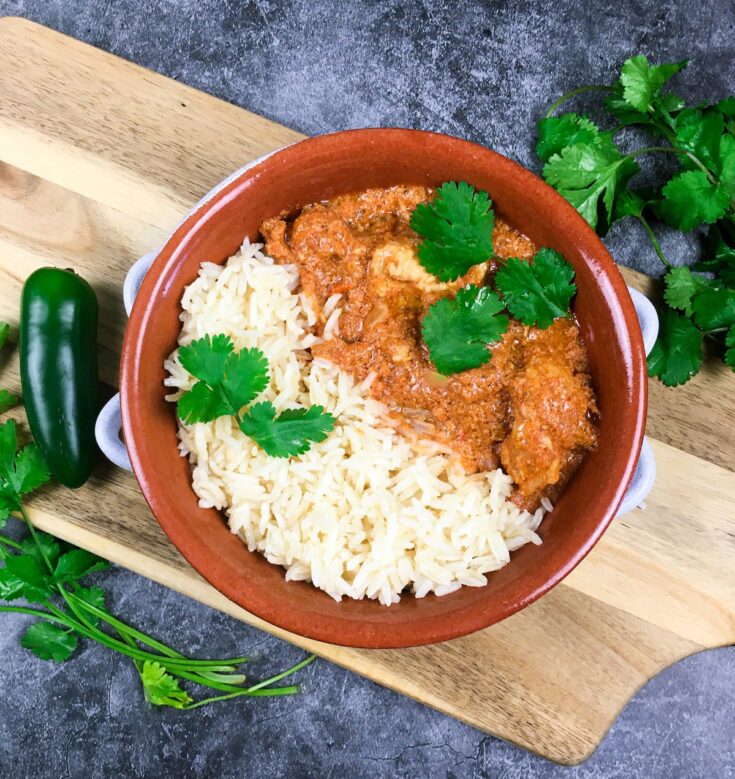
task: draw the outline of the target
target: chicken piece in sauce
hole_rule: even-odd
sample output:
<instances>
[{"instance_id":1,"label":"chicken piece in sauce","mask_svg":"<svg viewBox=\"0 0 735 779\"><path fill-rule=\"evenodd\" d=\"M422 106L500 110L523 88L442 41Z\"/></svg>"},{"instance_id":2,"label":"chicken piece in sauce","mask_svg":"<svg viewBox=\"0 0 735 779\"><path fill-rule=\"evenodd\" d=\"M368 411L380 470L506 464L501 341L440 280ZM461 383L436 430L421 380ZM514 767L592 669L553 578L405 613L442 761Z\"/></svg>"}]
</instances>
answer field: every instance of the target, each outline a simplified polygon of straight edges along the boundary
<instances>
[{"instance_id":1,"label":"chicken piece in sauce","mask_svg":"<svg viewBox=\"0 0 735 779\"><path fill-rule=\"evenodd\" d=\"M470 283L484 285L496 268L493 262L477 265L456 281L445 284L426 271L417 259L420 239L408 225L416 204L432 200L434 191L420 186L398 186L385 189L371 189L305 207L293 220L280 216L265 221L261 227L266 252L280 262L296 264L301 274L302 286L317 315L317 334L321 335L325 324L324 305L331 296L340 294L339 334L313 347L313 353L352 373L360 381L375 373L370 392L421 437L436 439L459 454L467 470L489 470L502 465L517 485L513 498L521 507L534 509L543 497L555 497L587 451L595 445L595 398L590 386L584 347L574 319L559 319L545 332L513 320L501 340L489 347L493 355L486 365L446 377L435 372L421 334L421 319L431 304ZM530 259L537 248L524 236L496 217L493 244L497 256Z\"/></svg>"}]
</instances>

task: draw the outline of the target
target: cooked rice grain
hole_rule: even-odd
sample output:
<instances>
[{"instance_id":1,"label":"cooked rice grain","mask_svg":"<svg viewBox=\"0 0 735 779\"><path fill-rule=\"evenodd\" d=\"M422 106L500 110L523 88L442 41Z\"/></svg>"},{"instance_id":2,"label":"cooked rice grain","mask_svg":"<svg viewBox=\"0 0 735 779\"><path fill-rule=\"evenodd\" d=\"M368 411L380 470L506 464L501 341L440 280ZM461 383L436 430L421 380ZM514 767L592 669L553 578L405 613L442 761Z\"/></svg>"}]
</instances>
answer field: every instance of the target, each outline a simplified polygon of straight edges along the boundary
<instances>
[{"instance_id":1,"label":"cooked rice grain","mask_svg":"<svg viewBox=\"0 0 735 779\"><path fill-rule=\"evenodd\" d=\"M381 404L367 396L367 381L357 386L352 377L324 360L310 360L308 349L318 340L309 330L317 319L299 289L299 276L294 267L278 265L261 252L261 245L248 243L223 266L204 262L197 279L184 291L180 346L206 335L229 334L237 349L256 346L268 356L272 381L263 395L279 409L320 404L337 418L333 433L302 456L288 460L269 457L226 416L209 423L179 424L180 451L189 457L200 505L226 511L232 532L239 534L250 550L262 552L270 562L285 567L287 580L308 580L335 599L372 597L387 605L398 602L403 591L409 589L418 597L449 594L462 586L485 586L486 574L508 564L511 552L528 542L541 543L536 531L545 511L523 512L508 500L513 482L502 470L467 475L457 460L431 441L409 441L392 428ZM173 402L195 382L173 353L165 365L168 375L164 383L174 392L166 397ZM339 300L335 295L327 302L329 327L334 332L338 326Z\"/></svg>"}]
</instances>

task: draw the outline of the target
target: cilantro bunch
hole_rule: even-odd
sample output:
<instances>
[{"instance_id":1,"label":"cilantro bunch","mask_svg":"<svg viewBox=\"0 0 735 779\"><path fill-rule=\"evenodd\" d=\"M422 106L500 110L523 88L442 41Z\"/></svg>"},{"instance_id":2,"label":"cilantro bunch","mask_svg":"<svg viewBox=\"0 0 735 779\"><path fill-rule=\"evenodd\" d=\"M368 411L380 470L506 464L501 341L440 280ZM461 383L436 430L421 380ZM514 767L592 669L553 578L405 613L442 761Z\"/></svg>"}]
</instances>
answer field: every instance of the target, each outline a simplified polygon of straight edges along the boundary
<instances>
[{"instance_id":1,"label":"cilantro bunch","mask_svg":"<svg viewBox=\"0 0 735 779\"><path fill-rule=\"evenodd\" d=\"M69 660L78 648L81 639L89 639L130 658L138 671L146 699L153 705L192 710L210 703L244 696L253 697L290 695L299 691L297 686L273 686L315 660L313 655L283 672L256 684L246 685L246 677L238 668L249 659L242 657L219 660L202 660L187 657L116 618L107 611L105 590L88 582L88 577L108 567L105 561L91 553L64 543L34 527L25 504L27 497L50 480L50 473L35 442L18 449L16 421L9 419L0 425L0 531L12 516L26 524L30 535L19 541L0 532L0 601L13 605L0 605L0 612L20 613L35 618L21 638L21 645L41 659L62 662ZM215 695L195 701L181 685L181 679L214 691ZM7 390L0 390L0 407L4 413L20 400ZM7 339L9 326L0 322L0 347Z\"/></svg>"},{"instance_id":2,"label":"cilantro bunch","mask_svg":"<svg viewBox=\"0 0 735 779\"><path fill-rule=\"evenodd\" d=\"M630 217L640 222L664 268L664 304L660 310L660 335L649 359L649 373L670 386L681 385L698 372L702 364L704 339L710 340L727 365L735 368L735 97L728 97L713 105L689 106L668 88L668 83L688 62L652 65L641 54L625 61L616 80L611 85L594 85L573 89L554 102L539 123L536 152L544 163L543 177L567 199L602 236L613 223ZM687 267L673 267L663 252L650 222L652 216L686 233L697 229L705 233L703 258ZM592 91L604 93L610 129L603 130L587 116L575 113L553 114L567 99ZM633 180L640 169L636 160L645 155L666 155L676 162L676 172L658 187L635 187ZM652 144L624 153L618 140L630 126L646 132L652 137Z\"/></svg>"},{"instance_id":3,"label":"cilantro bunch","mask_svg":"<svg viewBox=\"0 0 735 779\"><path fill-rule=\"evenodd\" d=\"M492 240L494 213L489 195L464 182L448 182L439 187L434 202L418 205L412 214L410 225L424 239L418 249L419 260L423 267L442 281L452 281L467 273L471 267L493 258L502 266L495 275L495 290L470 284L459 290L453 299L442 298L431 306L422 321L422 334L437 372L447 375L478 367L492 359L488 345L501 340L509 325L507 312L527 325L546 329L556 318L568 316L570 300L576 292L573 267L557 252L548 248L538 250L531 263L514 257L504 260L494 255Z\"/></svg>"},{"instance_id":4,"label":"cilantro bunch","mask_svg":"<svg viewBox=\"0 0 735 779\"><path fill-rule=\"evenodd\" d=\"M233 342L226 334L202 337L179 349L179 359L183 367L199 381L178 400L178 415L184 423L209 422L226 415L234 416L242 432L256 442L269 456L288 457L305 453L313 443L323 441L334 426L334 417L318 405L305 408L284 410L278 416L272 403L266 401L250 405L269 383L268 361L263 352L256 348L235 351Z\"/></svg>"}]
</instances>

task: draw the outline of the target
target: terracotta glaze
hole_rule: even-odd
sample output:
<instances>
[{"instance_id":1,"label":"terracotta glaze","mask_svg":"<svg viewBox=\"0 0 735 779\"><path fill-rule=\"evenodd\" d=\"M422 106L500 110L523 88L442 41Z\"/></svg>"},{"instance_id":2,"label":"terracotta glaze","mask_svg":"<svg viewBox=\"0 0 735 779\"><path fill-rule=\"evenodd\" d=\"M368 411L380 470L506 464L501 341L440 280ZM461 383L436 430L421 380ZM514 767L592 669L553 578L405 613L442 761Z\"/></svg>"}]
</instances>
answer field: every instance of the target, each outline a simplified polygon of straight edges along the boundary
<instances>
[{"instance_id":1,"label":"terracotta glaze","mask_svg":"<svg viewBox=\"0 0 735 779\"><path fill-rule=\"evenodd\" d=\"M615 265L598 237L571 205L535 175L501 155L467 141L431 133L396 129L344 131L303 141L274 154L243 173L192 213L179 227L159 253L136 298L124 342L120 384L125 438L137 479L153 513L170 539L199 573L232 601L272 624L310 638L347 646L385 648L436 643L485 628L529 605L563 579L591 549L615 515L633 473L642 442L646 417L647 383L643 342L631 298ZM338 602L305 582L286 582L283 569L248 551L219 512L200 508L192 488L189 462L178 455L175 406L165 401L163 361L177 347L181 295L204 261L222 263L238 250L245 236L255 241L261 221L280 212L350 191L408 183L435 185L462 179L490 193L498 212L539 246L549 246L561 252L575 267L578 291L574 307L590 359L590 369L601 412L598 447L585 460L539 529L543 545L528 544L512 554L511 564L489 575L486 588L464 587L448 596L405 597L389 608L371 600Z\"/></svg>"}]
</instances>

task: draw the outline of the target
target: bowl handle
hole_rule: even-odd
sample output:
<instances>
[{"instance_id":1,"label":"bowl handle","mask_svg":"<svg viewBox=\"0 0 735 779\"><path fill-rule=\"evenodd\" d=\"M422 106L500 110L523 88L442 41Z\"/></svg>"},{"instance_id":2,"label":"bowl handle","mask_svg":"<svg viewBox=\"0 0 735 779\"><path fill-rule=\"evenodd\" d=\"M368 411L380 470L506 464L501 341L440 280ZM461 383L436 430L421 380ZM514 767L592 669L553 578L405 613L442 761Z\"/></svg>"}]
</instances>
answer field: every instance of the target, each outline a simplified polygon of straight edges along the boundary
<instances>
[{"instance_id":1,"label":"bowl handle","mask_svg":"<svg viewBox=\"0 0 735 779\"><path fill-rule=\"evenodd\" d=\"M95 426L95 435L98 446L107 459L115 465L125 470L132 471L132 467L126 447L122 439L122 426L120 402L120 396L118 392L104 406L98 415Z\"/></svg>"},{"instance_id":2,"label":"bowl handle","mask_svg":"<svg viewBox=\"0 0 735 779\"><path fill-rule=\"evenodd\" d=\"M126 448L121 436L121 420L120 397L117 393L107 403L100 412L96 423L95 434L99 448L111 463L131 472L132 468ZM616 516L622 516L642 504L652 488L656 473L656 467L652 449L648 440L644 439L640 457L633 477ZM642 332L646 355L650 353L657 337L659 324L655 308L647 298L635 289L629 287ZM145 255L135 262L129 271L124 282L123 295L126 312L130 314L136 296L144 277L157 255L156 250Z\"/></svg>"},{"instance_id":3,"label":"bowl handle","mask_svg":"<svg viewBox=\"0 0 735 779\"><path fill-rule=\"evenodd\" d=\"M121 418L120 397L119 393L113 396L103 407L98 416L95 427L95 435L98 446L107 459L115 465L129 471L133 471L127 450L121 436L122 422ZM123 286L123 299L126 312L129 317L136 296L146 274L156 257L158 252L154 251L148 253L137 260L127 273Z\"/></svg>"},{"instance_id":4,"label":"bowl handle","mask_svg":"<svg viewBox=\"0 0 735 779\"><path fill-rule=\"evenodd\" d=\"M641 507L652 488L656 477L656 465L650 441L645 437L633 477L617 513L618 517L625 515L637 507ZM659 322L656 310L652 303L641 293L632 287L628 287L634 305L641 329L646 356L650 353L655 343L659 328Z\"/></svg>"}]
</instances>

